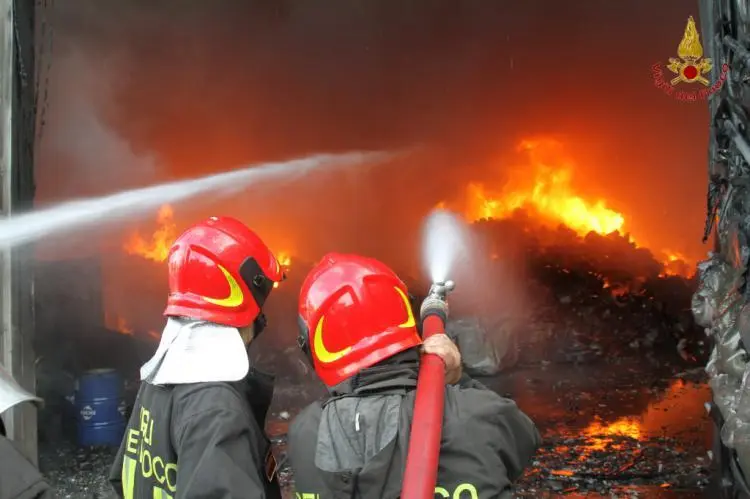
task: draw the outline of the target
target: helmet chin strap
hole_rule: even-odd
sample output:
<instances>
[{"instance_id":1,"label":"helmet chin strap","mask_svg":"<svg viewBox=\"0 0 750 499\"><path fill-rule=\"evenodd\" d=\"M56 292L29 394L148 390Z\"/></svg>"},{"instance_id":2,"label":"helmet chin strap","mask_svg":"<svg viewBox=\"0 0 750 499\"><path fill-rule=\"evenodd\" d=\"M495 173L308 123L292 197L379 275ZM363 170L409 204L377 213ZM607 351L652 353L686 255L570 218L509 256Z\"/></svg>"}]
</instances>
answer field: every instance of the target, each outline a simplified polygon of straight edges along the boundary
<instances>
[{"instance_id":1,"label":"helmet chin strap","mask_svg":"<svg viewBox=\"0 0 750 499\"><path fill-rule=\"evenodd\" d=\"M311 367L314 367L314 363L311 350L309 343L309 331L302 317L298 315L298 331L297 344L303 353L305 358L309 363Z\"/></svg>"}]
</instances>

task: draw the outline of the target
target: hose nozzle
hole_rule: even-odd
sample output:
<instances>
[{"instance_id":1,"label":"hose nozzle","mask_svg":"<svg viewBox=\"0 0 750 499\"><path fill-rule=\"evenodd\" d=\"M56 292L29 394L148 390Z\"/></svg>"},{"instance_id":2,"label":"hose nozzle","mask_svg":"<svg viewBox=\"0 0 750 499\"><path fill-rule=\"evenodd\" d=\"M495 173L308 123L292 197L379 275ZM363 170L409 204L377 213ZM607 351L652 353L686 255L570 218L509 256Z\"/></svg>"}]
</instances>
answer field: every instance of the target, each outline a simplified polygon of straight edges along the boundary
<instances>
[{"instance_id":1,"label":"hose nozzle","mask_svg":"<svg viewBox=\"0 0 750 499\"><path fill-rule=\"evenodd\" d=\"M446 280L445 282L437 282L432 284L429 291L429 295L440 299L445 301L448 294L455 289L455 285L454 281L450 280Z\"/></svg>"}]
</instances>

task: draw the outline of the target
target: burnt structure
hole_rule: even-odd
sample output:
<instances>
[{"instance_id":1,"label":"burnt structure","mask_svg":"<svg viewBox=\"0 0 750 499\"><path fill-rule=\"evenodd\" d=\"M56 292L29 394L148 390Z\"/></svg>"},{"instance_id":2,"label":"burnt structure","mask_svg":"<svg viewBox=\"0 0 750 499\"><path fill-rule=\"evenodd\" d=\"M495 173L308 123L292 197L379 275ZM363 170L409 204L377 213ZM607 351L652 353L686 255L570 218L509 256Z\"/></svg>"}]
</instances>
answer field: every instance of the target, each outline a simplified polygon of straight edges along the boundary
<instances>
[{"instance_id":1,"label":"burnt structure","mask_svg":"<svg viewBox=\"0 0 750 499\"><path fill-rule=\"evenodd\" d=\"M714 400L709 409L717 429L713 453L721 497L750 497L747 478L750 471L750 289L748 285L748 266L750 255L750 109L750 4L745 0L703 0L700 5L705 55L713 60L712 81L718 81L724 63L728 66L728 75L722 87L708 99L710 110L709 175L704 242L713 239L713 250L699 266L701 284L693 299L693 312L697 322L704 327L714 346L707 367Z\"/></svg>"}]
</instances>

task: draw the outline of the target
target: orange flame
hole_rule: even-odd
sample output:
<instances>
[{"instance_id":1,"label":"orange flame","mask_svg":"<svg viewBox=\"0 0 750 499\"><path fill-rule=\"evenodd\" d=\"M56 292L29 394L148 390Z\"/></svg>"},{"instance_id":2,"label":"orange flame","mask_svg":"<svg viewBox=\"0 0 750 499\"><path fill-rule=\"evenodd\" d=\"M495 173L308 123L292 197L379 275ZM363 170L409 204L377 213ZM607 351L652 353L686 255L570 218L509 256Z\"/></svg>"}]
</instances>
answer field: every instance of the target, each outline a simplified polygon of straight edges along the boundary
<instances>
[{"instance_id":1,"label":"orange flame","mask_svg":"<svg viewBox=\"0 0 750 499\"><path fill-rule=\"evenodd\" d=\"M701 406L710 398L710 389L707 385L691 383L679 378L672 381L667 389L658 400L652 401L644 412L637 416L624 417L606 425L601 419L597 418L582 431L587 438L587 443L584 454L595 451L618 449L624 447L616 441L623 438L635 440L642 440L646 438L659 436L667 430L674 433L683 431L695 424L691 419L703 413Z\"/></svg>"},{"instance_id":2,"label":"orange flame","mask_svg":"<svg viewBox=\"0 0 750 499\"><path fill-rule=\"evenodd\" d=\"M694 268L688 263L689 261L685 256L678 252L664 251L665 258L664 263L664 270L661 276L668 276L672 275L677 276L686 276L691 277L694 273Z\"/></svg>"},{"instance_id":3,"label":"orange flame","mask_svg":"<svg viewBox=\"0 0 750 499\"><path fill-rule=\"evenodd\" d=\"M518 209L525 208L550 221L560 222L584 236L591 231L604 234L622 230L625 222L623 215L607 207L605 200L589 202L576 194L572 186L572 164L568 161L559 159L560 144L550 140L524 140L518 148L528 152L534 172L530 179L526 171L516 173L499 197L491 197L486 194L483 186L476 184L469 184L470 199L474 201L469 208L468 217L473 220L485 218L505 218Z\"/></svg>"},{"instance_id":4,"label":"orange flame","mask_svg":"<svg viewBox=\"0 0 750 499\"><path fill-rule=\"evenodd\" d=\"M635 440L641 439L642 435L641 422L636 418L622 418L610 424L605 424L599 419L593 421L583 432L587 439L587 444L580 458L585 459L587 454L594 451L603 451L608 449L620 449L624 447L614 441L618 437L626 437Z\"/></svg>"},{"instance_id":5,"label":"orange flame","mask_svg":"<svg viewBox=\"0 0 750 499\"><path fill-rule=\"evenodd\" d=\"M158 210L157 219L158 228L151 236L149 242L136 231L131 233L124 245L124 249L128 254L140 256L146 259L158 262L163 262L167 258L171 245L177 236L177 229L173 219L173 208L169 205L164 205Z\"/></svg>"},{"instance_id":6,"label":"orange flame","mask_svg":"<svg viewBox=\"0 0 750 499\"><path fill-rule=\"evenodd\" d=\"M279 252L276 256L278 262L283 268L288 269L291 265L291 257L288 253L284 252Z\"/></svg>"},{"instance_id":7,"label":"orange flame","mask_svg":"<svg viewBox=\"0 0 750 499\"><path fill-rule=\"evenodd\" d=\"M550 223L563 224L583 237L591 231L604 235L616 232L625 234L626 219L624 215L608 206L605 200L586 200L575 191L573 183L574 162L564 156L561 143L549 139L523 140L518 149L528 153L530 167L513 172L504 188L497 192L492 192L480 183L470 183L467 188L466 218L472 221L484 219L502 219L511 216L515 210L523 209ZM675 251L663 251L664 274L689 276L694 271L687 258ZM635 239L629 236L635 244Z\"/></svg>"},{"instance_id":8,"label":"orange flame","mask_svg":"<svg viewBox=\"0 0 750 499\"><path fill-rule=\"evenodd\" d=\"M107 327L120 333L128 335L133 335L134 331L124 318L120 316L115 314L111 314L107 312L105 315L105 323Z\"/></svg>"},{"instance_id":9,"label":"orange flame","mask_svg":"<svg viewBox=\"0 0 750 499\"><path fill-rule=\"evenodd\" d=\"M276 258L279 264L286 273L291 266L291 261L292 263L291 257L288 253L284 252L280 252L276 254ZM274 283L274 288L279 288L279 282Z\"/></svg>"}]
</instances>

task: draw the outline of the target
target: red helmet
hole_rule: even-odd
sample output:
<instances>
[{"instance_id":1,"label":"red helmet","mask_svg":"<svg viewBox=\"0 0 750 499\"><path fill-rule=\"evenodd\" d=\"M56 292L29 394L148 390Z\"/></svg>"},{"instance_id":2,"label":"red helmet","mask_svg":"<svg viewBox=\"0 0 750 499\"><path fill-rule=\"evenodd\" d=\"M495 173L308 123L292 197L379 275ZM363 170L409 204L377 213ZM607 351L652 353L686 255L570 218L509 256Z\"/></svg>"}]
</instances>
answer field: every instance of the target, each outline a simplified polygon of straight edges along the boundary
<instances>
[{"instance_id":1,"label":"red helmet","mask_svg":"<svg viewBox=\"0 0 750 499\"><path fill-rule=\"evenodd\" d=\"M405 285L392 270L379 261L355 255L331 254L325 256L306 277L301 289L299 305L300 346L310 358L318 375L327 386L335 386L358 372L400 352L422 343Z\"/></svg>"},{"instance_id":2,"label":"red helmet","mask_svg":"<svg viewBox=\"0 0 750 499\"><path fill-rule=\"evenodd\" d=\"M276 258L262 240L240 221L229 217L212 217L189 228L175 241L170 249L168 260L169 270L169 295L164 315L189 317L235 327L249 326L260 315L262 306L275 284L284 279L284 273Z\"/></svg>"}]
</instances>

